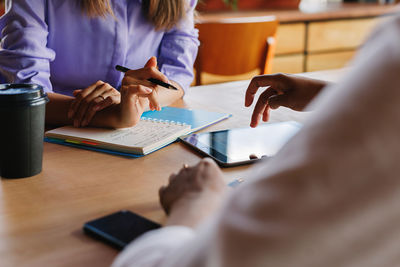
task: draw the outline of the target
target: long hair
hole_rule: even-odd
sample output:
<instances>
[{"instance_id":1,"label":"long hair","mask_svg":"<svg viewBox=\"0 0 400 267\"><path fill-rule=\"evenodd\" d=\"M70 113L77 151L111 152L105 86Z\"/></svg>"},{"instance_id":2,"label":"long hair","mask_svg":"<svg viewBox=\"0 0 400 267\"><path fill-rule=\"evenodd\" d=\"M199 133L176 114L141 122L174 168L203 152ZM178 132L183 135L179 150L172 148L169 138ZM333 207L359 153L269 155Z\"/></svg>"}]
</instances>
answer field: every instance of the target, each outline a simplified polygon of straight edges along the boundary
<instances>
[{"instance_id":1,"label":"long hair","mask_svg":"<svg viewBox=\"0 0 400 267\"><path fill-rule=\"evenodd\" d=\"M154 25L157 30L162 29L170 29L174 26L184 17L185 13L185 0L143 0L142 10L149 21ZM108 15L114 16L110 2L110 0L77 0L80 2L80 6L83 13L90 17L104 17Z\"/></svg>"}]
</instances>

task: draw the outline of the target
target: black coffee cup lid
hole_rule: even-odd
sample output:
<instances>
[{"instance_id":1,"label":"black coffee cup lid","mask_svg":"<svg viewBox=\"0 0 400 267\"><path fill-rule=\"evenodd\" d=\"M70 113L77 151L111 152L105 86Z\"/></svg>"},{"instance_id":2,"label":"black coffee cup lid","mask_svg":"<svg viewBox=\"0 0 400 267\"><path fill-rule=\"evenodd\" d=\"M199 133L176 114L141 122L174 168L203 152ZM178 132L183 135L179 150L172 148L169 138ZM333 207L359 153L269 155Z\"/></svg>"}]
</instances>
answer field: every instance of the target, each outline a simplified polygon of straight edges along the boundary
<instances>
[{"instance_id":1,"label":"black coffee cup lid","mask_svg":"<svg viewBox=\"0 0 400 267\"><path fill-rule=\"evenodd\" d=\"M44 103L48 101L47 95L44 92L42 86L35 84L0 84L0 105L14 105L18 103L20 104L39 105Z\"/></svg>"}]
</instances>

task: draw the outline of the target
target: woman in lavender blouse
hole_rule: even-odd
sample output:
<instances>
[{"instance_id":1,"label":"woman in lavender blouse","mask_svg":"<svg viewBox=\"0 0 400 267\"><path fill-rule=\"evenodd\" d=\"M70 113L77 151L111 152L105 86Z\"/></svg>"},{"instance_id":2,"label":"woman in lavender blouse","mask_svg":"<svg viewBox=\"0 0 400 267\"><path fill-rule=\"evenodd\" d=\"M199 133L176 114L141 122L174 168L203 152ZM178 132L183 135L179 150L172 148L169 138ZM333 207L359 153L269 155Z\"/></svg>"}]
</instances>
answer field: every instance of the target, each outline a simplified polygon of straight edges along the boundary
<instances>
[{"instance_id":1,"label":"woman in lavender blouse","mask_svg":"<svg viewBox=\"0 0 400 267\"><path fill-rule=\"evenodd\" d=\"M6 5L6 13L0 18L1 38L0 61L0 83L35 83L43 86L50 99L46 113L46 123L55 124L73 124L78 127L88 125L114 127L122 127L131 126L137 123L144 109L160 109L160 106L167 105L183 96L184 92L189 86L193 78L193 66L198 47L197 31L194 27L193 15L197 0L27 0L7 0ZM179 90L169 90L148 82L147 78L154 78L174 84ZM123 74L114 69L117 64L134 69Z\"/></svg>"}]
</instances>

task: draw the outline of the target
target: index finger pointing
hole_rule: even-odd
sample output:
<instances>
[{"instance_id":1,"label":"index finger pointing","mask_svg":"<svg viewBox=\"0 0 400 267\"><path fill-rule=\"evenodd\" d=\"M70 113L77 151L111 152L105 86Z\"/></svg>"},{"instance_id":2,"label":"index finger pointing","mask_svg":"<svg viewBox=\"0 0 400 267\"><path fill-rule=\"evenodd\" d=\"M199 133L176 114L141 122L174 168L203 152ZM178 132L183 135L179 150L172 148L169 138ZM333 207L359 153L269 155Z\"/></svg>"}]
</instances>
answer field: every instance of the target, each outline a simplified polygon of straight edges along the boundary
<instances>
[{"instance_id":1,"label":"index finger pointing","mask_svg":"<svg viewBox=\"0 0 400 267\"><path fill-rule=\"evenodd\" d=\"M259 88L265 86L266 82L266 76L255 76L251 81L246 91L245 98L245 106L247 107L251 105L253 103L254 97L257 92Z\"/></svg>"},{"instance_id":2,"label":"index finger pointing","mask_svg":"<svg viewBox=\"0 0 400 267\"><path fill-rule=\"evenodd\" d=\"M263 87L270 86L271 89L279 90L280 86L283 81L282 76L281 74L275 74L271 75L263 75L255 76L251 81L246 91L245 102L245 106L247 107L251 105L253 103L254 97L260 87Z\"/></svg>"}]
</instances>

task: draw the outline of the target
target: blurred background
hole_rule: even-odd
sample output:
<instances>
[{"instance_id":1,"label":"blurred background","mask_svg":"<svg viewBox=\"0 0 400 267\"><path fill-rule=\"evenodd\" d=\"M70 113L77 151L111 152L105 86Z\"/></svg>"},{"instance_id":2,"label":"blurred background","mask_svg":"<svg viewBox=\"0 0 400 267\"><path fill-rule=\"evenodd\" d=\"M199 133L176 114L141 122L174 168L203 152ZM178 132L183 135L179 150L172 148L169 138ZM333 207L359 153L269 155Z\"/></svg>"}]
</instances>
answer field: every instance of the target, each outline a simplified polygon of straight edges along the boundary
<instances>
[{"instance_id":1,"label":"blurred background","mask_svg":"<svg viewBox=\"0 0 400 267\"><path fill-rule=\"evenodd\" d=\"M342 68L348 64L376 24L389 17L393 14L395 4L400 1L391 0L295 0L200 0L197 6L196 21L196 26L199 30L201 44L195 66L196 78L192 85L206 84L246 79L258 74L283 72L288 73L297 73ZM0 13L4 14L4 1L0 1Z\"/></svg>"},{"instance_id":2,"label":"blurred background","mask_svg":"<svg viewBox=\"0 0 400 267\"><path fill-rule=\"evenodd\" d=\"M274 16L278 23L276 33L272 36L274 40L268 48L270 54L264 63L268 66L263 71L259 68L251 72L229 77L224 77L210 73L201 73L201 81L196 83L206 84L239 79L249 79L254 75L262 73L297 73L342 68L348 64L376 24L392 15L397 1L387 0L333 1L325 0L278 0L274 1L262 0L204 0L199 3L197 8L198 12L197 24L210 23L209 28L216 26L210 22L221 22L228 18L245 19L266 16ZM236 54L231 53L233 57L251 53L253 48L249 39L247 51L242 50ZM217 61L219 59L203 56L201 60L203 65L208 60ZM225 43L225 47L218 50L227 50L231 46L235 46L235 43ZM203 35L200 31L200 40ZM247 29L252 32L252 27ZM218 40L218 36L213 36ZM211 42L208 38L206 42ZM263 57L262 52L259 57Z\"/></svg>"}]
</instances>

